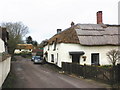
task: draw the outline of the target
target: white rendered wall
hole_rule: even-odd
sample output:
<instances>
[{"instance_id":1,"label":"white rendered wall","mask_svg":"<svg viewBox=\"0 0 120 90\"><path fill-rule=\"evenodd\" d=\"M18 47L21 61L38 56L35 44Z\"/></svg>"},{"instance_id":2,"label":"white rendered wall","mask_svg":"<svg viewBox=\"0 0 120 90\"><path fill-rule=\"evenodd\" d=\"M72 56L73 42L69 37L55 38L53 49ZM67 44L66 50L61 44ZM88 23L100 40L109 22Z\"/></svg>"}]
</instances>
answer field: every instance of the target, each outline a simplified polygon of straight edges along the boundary
<instances>
[{"instance_id":1,"label":"white rendered wall","mask_svg":"<svg viewBox=\"0 0 120 90\"><path fill-rule=\"evenodd\" d=\"M0 53L5 52L5 49L3 40L0 38Z\"/></svg>"},{"instance_id":2,"label":"white rendered wall","mask_svg":"<svg viewBox=\"0 0 120 90\"><path fill-rule=\"evenodd\" d=\"M58 61L57 65L60 67L61 67L61 63L64 62L72 62L72 56L68 54L70 53L68 52L74 51L72 52L77 51L83 51L86 53L82 56L87 56L86 61L85 60L84 62L82 57L80 57L80 64L84 65L83 64L91 65L91 53L99 53L99 61L100 65L106 65L110 64L108 59L106 55L107 52L113 49L118 49L118 46L83 46L79 44L68 44L63 43L59 44L55 47L58 48L54 51L53 52L54 44L49 46L49 52L48 50L48 46L45 46L44 50L44 54L46 50L48 53L48 62L51 62L51 54L54 54L55 58L55 62L57 59L56 60L57 56L57 52L58 54Z\"/></svg>"},{"instance_id":3,"label":"white rendered wall","mask_svg":"<svg viewBox=\"0 0 120 90\"><path fill-rule=\"evenodd\" d=\"M47 50L48 54L48 59L46 60L50 63L58 64L59 63L58 60L60 60L59 54L60 54L59 50L60 48L60 44L57 44L56 46L56 50L54 50L54 43L53 45L49 45L49 51L48 49L48 45L44 47L44 54ZM54 56L54 62L51 62L51 54L55 55ZM58 58L57 56L58 53Z\"/></svg>"},{"instance_id":4,"label":"white rendered wall","mask_svg":"<svg viewBox=\"0 0 120 90\"><path fill-rule=\"evenodd\" d=\"M91 65L91 53L99 53L100 57L99 55L99 61L100 65L106 65L110 64L108 59L106 55L107 52L113 49L117 49L118 51L118 46L82 46L79 44L66 44L62 43L61 48L61 52L64 52L62 53L61 53L61 57L64 57L60 60L62 60L61 63L62 61L67 62L72 62L72 58L69 54L70 51L83 51L86 53L82 56L87 56L86 61L85 60L84 62L82 57L80 57L80 64L84 64Z\"/></svg>"},{"instance_id":5,"label":"white rendered wall","mask_svg":"<svg viewBox=\"0 0 120 90\"><path fill-rule=\"evenodd\" d=\"M5 80L7 76L10 71L10 67L11 63L10 65L11 61L11 57L10 57L5 60L1 62L0 63L0 87L1 87Z\"/></svg>"},{"instance_id":6,"label":"white rendered wall","mask_svg":"<svg viewBox=\"0 0 120 90\"><path fill-rule=\"evenodd\" d=\"M32 50L26 49L21 49L21 52L20 49L15 49L14 53L17 54L19 54L23 52L29 52L27 53L32 52Z\"/></svg>"},{"instance_id":7,"label":"white rendered wall","mask_svg":"<svg viewBox=\"0 0 120 90\"><path fill-rule=\"evenodd\" d=\"M11 57L7 58L6 60L2 61L2 56L1 56L4 51L5 53L5 48L3 40L0 38L0 89L2 85L3 84L5 79L6 79L7 76L10 71L11 59Z\"/></svg>"}]
</instances>

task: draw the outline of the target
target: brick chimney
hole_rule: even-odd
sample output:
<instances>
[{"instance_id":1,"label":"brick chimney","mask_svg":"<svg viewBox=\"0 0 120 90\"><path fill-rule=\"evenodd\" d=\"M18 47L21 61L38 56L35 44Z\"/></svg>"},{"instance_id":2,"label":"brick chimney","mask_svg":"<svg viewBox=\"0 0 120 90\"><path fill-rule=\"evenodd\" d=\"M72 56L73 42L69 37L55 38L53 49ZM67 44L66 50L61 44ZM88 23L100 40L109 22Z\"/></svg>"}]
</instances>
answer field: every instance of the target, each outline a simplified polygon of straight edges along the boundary
<instances>
[{"instance_id":1,"label":"brick chimney","mask_svg":"<svg viewBox=\"0 0 120 90\"><path fill-rule=\"evenodd\" d=\"M98 11L97 14L97 24L103 24L102 17L102 11Z\"/></svg>"}]
</instances>

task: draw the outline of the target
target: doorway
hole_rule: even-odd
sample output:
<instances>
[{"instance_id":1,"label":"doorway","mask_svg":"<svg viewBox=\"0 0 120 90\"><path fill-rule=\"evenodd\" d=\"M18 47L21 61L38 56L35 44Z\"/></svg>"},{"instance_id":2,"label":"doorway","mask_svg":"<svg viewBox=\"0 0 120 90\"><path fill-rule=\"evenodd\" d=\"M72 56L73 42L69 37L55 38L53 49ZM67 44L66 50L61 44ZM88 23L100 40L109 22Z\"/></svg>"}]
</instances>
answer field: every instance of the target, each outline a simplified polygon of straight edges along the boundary
<instances>
[{"instance_id":1,"label":"doorway","mask_svg":"<svg viewBox=\"0 0 120 90\"><path fill-rule=\"evenodd\" d=\"M80 65L80 56L84 55L85 53L82 51L73 51L68 53L72 56L72 63L79 63Z\"/></svg>"},{"instance_id":2,"label":"doorway","mask_svg":"<svg viewBox=\"0 0 120 90\"><path fill-rule=\"evenodd\" d=\"M80 55L72 55L72 62L75 63L80 63Z\"/></svg>"}]
</instances>

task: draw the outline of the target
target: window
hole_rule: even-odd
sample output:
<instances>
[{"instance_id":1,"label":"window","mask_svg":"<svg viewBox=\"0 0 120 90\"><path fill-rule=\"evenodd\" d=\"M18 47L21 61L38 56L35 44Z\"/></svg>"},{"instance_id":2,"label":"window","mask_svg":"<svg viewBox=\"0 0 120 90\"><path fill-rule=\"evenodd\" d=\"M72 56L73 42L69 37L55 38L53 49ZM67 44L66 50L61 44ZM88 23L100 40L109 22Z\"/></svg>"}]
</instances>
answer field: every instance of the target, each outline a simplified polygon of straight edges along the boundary
<instances>
[{"instance_id":1,"label":"window","mask_svg":"<svg viewBox=\"0 0 120 90\"><path fill-rule=\"evenodd\" d=\"M54 43L54 50L53 48L54 52L56 49L57 41L57 37Z\"/></svg>"},{"instance_id":2,"label":"window","mask_svg":"<svg viewBox=\"0 0 120 90\"><path fill-rule=\"evenodd\" d=\"M44 60L47 61L48 59L48 52L46 50Z\"/></svg>"},{"instance_id":3,"label":"window","mask_svg":"<svg viewBox=\"0 0 120 90\"><path fill-rule=\"evenodd\" d=\"M48 43L48 50L49 52L50 45Z\"/></svg>"},{"instance_id":4,"label":"window","mask_svg":"<svg viewBox=\"0 0 120 90\"><path fill-rule=\"evenodd\" d=\"M54 43L54 47L53 51L57 50L56 49L56 42Z\"/></svg>"},{"instance_id":5,"label":"window","mask_svg":"<svg viewBox=\"0 0 120 90\"><path fill-rule=\"evenodd\" d=\"M56 65L58 62L58 52L57 55L57 60Z\"/></svg>"},{"instance_id":6,"label":"window","mask_svg":"<svg viewBox=\"0 0 120 90\"><path fill-rule=\"evenodd\" d=\"M92 53L91 56L91 61L92 65L99 65L99 53Z\"/></svg>"},{"instance_id":7,"label":"window","mask_svg":"<svg viewBox=\"0 0 120 90\"><path fill-rule=\"evenodd\" d=\"M54 56L55 55L51 54L51 62L54 62Z\"/></svg>"}]
</instances>

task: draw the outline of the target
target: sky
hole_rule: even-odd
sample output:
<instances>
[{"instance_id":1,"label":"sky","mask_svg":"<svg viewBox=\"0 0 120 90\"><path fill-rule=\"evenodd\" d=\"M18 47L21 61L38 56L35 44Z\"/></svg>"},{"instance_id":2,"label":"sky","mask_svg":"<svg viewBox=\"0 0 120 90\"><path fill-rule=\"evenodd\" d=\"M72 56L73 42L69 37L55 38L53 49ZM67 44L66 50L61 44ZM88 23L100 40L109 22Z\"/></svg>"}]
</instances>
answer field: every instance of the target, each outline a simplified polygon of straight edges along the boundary
<instances>
[{"instance_id":1,"label":"sky","mask_svg":"<svg viewBox=\"0 0 120 90\"><path fill-rule=\"evenodd\" d=\"M57 33L57 29L61 29L64 30L67 28L69 28L72 21L76 24L78 23L85 24L96 24L96 12L99 11L103 11L103 23L106 24L118 24L118 3L120 0L0 0L1 2L0 9L1 13L0 18L0 23L5 22L21 22L29 28L29 33L25 37L30 36L39 43L44 40L50 38Z\"/></svg>"}]
</instances>

